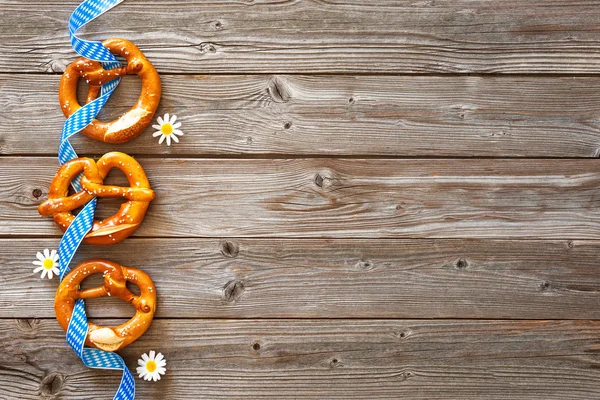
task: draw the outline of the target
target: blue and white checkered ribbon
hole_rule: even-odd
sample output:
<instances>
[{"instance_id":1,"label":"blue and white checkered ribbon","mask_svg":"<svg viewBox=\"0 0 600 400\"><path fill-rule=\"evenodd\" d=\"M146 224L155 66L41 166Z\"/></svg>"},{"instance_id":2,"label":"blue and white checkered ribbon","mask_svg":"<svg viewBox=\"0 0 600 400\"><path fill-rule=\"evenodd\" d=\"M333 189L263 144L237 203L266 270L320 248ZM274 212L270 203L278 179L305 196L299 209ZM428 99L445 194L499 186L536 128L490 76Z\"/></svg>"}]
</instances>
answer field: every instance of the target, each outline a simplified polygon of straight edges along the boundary
<instances>
[{"instance_id":1,"label":"blue and white checkered ribbon","mask_svg":"<svg viewBox=\"0 0 600 400\"><path fill-rule=\"evenodd\" d=\"M81 39L75 35L78 29L120 3L125 0L85 0L73 12L69 21L69 29L72 47L81 55L89 59L102 62L103 67L107 69L119 68L120 64L114 55L99 42L89 41ZM59 162L63 164L78 157L68 139L91 123L105 104L120 82L118 78L101 86L100 97L82 107L68 118L63 127L59 148ZM73 181L73 186L76 191L81 190L79 178Z\"/></svg>"},{"instance_id":2,"label":"blue and white checkered ribbon","mask_svg":"<svg viewBox=\"0 0 600 400\"><path fill-rule=\"evenodd\" d=\"M83 347L88 333L88 323L83 299L79 299L76 303L68 327L66 337L67 341L86 366L92 368L123 370L121 382L113 400L133 400L135 396L135 385L133 377L122 358L114 353ZM69 21L69 28L72 45L76 52L89 59L102 62L104 69L110 69L120 67L120 62L99 42L93 42L80 39L75 36L77 30L103 13L125 0L86 0L77 7L72 14ZM61 165L78 157L68 139L91 123L105 104L121 80L115 79L101 86L100 97L85 105L67 119L63 127L59 148L58 158ZM59 257L60 280L71 270L69 266L76 251L86 235L92 228L96 203L95 197L79 213L66 231L60 242L58 251ZM71 182L76 191L81 191L80 177Z\"/></svg>"}]
</instances>

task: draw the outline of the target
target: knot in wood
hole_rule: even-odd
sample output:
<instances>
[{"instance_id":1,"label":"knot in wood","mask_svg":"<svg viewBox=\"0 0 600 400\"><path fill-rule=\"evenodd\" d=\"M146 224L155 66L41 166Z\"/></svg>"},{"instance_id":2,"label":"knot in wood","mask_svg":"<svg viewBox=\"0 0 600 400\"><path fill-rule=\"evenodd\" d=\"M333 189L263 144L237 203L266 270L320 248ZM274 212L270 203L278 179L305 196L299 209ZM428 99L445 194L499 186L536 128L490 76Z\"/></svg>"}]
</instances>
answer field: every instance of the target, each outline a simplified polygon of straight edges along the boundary
<instances>
[{"instance_id":1,"label":"knot in wood","mask_svg":"<svg viewBox=\"0 0 600 400\"><path fill-rule=\"evenodd\" d=\"M399 327L398 329L393 331L392 334L396 339L403 340L407 338L411 333L410 329Z\"/></svg>"},{"instance_id":2,"label":"knot in wood","mask_svg":"<svg viewBox=\"0 0 600 400\"><path fill-rule=\"evenodd\" d=\"M234 302L238 300L241 296L245 290L244 282L242 281L232 280L227 282L223 289L223 296L224 300L230 302Z\"/></svg>"},{"instance_id":3,"label":"knot in wood","mask_svg":"<svg viewBox=\"0 0 600 400\"><path fill-rule=\"evenodd\" d=\"M466 269L468 267L468 263L466 259L462 258L458 259L460 260L457 260L455 265L457 269L462 270L462 269Z\"/></svg>"},{"instance_id":4,"label":"knot in wood","mask_svg":"<svg viewBox=\"0 0 600 400\"><path fill-rule=\"evenodd\" d=\"M47 396L54 396L58 394L62 388L64 384L65 376L62 374L56 372L52 372L43 378L40 384L40 391L42 395Z\"/></svg>"},{"instance_id":5,"label":"knot in wood","mask_svg":"<svg viewBox=\"0 0 600 400\"><path fill-rule=\"evenodd\" d=\"M325 188L323 189L330 188L334 183L334 178L332 178L336 175L332 171L328 169L325 169L321 172L316 173L313 179L314 184L318 187L321 188Z\"/></svg>"},{"instance_id":6,"label":"knot in wood","mask_svg":"<svg viewBox=\"0 0 600 400\"><path fill-rule=\"evenodd\" d=\"M334 368L338 368L343 367L343 363L338 359L336 358L332 358L329 363L330 367Z\"/></svg>"},{"instance_id":7,"label":"knot in wood","mask_svg":"<svg viewBox=\"0 0 600 400\"><path fill-rule=\"evenodd\" d=\"M226 257L230 258L234 258L238 256L239 252L239 245L233 242L229 241L223 241L221 244L220 249L221 253Z\"/></svg>"},{"instance_id":8,"label":"knot in wood","mask_svg":"<svg viewBox=\"0 0 600 400\"><path fill-rule=\"evenodd\" d=\"M314 182L317 186L322 188L323 186L324 179L321 175L317 173L314 178Z\"/></svg>"},{"instance_id":9,"label":"knot in wood","mask_svg":"<svg viewBox=\"0 0 600 400\"><path fill-rule=\"evenodd\" d=\"M216 53L217 50L214 44L205 42L203 42L198 46L202 54L210 53Z\"/></svg>"},{"instance_id":10,"label":"knot in wood","mask_svg":"<svg viewBox=\"0 0 600 400\"><path fill-rule=\"evenodd\" d=\"M288 85L280 78L276 77L272 77L269 81L267 91L272 100L277 103L283 103L288 102L291 98L291 91Z\"/></svg>"},{"instance_id":11,"label":"knot in wood","mask_svg":"<svg viewBox=\"0 0 600 400\"><path fill-rule=\"evenodd\" d=\"M400 377L402 381L403 381L408 379L412 377L413 377L413 373L409 371L405 371L400 374Z\"/></svg>"},{"instance_id":12,"label":"knot in wood","mask_svg":"<svg viewBox=\"0 0 600 400\"><path fill-rule=\"evenodd\" d=\"M373 262L369 260L359 260L356 265L356 269L358 270L367 271L371 270L375 268Z\"/></svg>"},{"instance_id":13,"label":"knot in wood","mask_svg":"<svg viewBox=\"0 0 600 400\"><path fill-rule=\"evenodd\" d=\"M18 329L24 332L28 332L35 331L38 329L40 322L38 319L34 319L32 318L30 319L24 318L22 319L17 319L16 321Z\"/></svg>"}]
</instances>

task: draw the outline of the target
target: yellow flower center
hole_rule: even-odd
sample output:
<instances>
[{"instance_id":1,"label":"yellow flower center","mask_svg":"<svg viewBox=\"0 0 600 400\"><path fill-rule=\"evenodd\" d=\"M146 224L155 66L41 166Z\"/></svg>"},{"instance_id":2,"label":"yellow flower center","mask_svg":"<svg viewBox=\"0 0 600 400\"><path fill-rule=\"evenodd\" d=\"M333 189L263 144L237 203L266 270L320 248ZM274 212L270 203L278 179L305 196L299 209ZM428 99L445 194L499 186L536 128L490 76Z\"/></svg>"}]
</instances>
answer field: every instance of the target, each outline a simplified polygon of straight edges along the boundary
<instances>
[{"instance_id":1,"label":"yellow flower center","mask_svg":"<svg viewBox=\"0 0 600 400\"><path fill-rule=\"evenodd\" d=\"M148 360L146 364L146 369L151 373L155 371L157 367L156 362L152 360Z\"/></svg>"},{"instance_id":2,"label":"yellow flower center","mask_svg":"<svg viewBox=\"0 0 600 400\"><path fill-rule=\"evenodd\" d=\"M164 123L161 127L161 131L163 135L168 135L172 134L173 130L173 126L169 123Z\"/></svg>"},{"instance_id":3,"label":"yellow flower center","mask_svg":"<svg viewBox=\"0 0 600 400\"><path fill-rule=\"evenodd\" d=\"M51 258L46 258L43 262L43 268L47 270L49 270L53 268L55 263L54 262Z\"/></svg>"}]
</instances>

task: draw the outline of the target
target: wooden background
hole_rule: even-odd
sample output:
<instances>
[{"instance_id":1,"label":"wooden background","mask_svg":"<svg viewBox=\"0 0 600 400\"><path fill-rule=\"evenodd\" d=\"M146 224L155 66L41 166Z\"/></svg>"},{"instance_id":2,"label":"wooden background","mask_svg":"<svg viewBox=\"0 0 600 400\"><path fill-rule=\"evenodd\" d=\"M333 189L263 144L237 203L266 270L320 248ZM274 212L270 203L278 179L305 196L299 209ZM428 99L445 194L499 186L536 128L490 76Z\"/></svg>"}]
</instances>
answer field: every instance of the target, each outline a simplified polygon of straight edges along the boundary
<instances>
[{"instance_id":1,"label":"wooden background","mask_svg":"<svg viewBox=\"0 0 600 400\"><path fill-rule=\"evenodd\" d=\"M177 113L185 133L179 145L159 146L149 131L125 145L105 145L80 136L72 141L79 154L96 157L112 149L127 152L141 161L158 196L134 238L112 247L83 246L76 259L103 257L148 271L159 289L157 318L146 335L121 353L133 369L141 353L153 349L166 354L169 372L158 384L136 380L139 399L587 399L600 399L600 53L600 1L534 0L297 0L128 0L84 29L82 38L123 37L136 42L160 71L165 88L159 113ZM68 43L67 19L79 0L0 0L0 293L0 399L111 399L120 379L120 373L86 369L69 348L52 312L56 281L41 280L30 272L36 251L57 246L61 234L52 221L36 211L57 168L56 153L63 119L56 96L61 72L76 57ZM104 119L120 116L138 96L138 78L127 77L103 114ZM131 316L130 308L106 298L87 303L92 320L108 323ZM110 215L116 203L103 202L99 214Z\"/></svg>"}]
</instances>

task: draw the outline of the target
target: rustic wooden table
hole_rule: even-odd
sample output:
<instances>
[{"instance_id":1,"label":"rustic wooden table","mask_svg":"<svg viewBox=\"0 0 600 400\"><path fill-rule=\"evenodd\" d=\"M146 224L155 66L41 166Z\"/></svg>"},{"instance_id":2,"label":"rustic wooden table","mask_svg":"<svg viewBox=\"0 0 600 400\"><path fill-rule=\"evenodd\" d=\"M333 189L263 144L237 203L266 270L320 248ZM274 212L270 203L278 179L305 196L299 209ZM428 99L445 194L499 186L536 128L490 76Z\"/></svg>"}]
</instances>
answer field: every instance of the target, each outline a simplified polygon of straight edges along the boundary
<instances>
[{"instance_id":1,"label":"rustic wooden table","mask_svg":"<svg viewBox=\"0 0 600 400\"><path fill-rule=\"evenodd\" d=\"M164 93L159 113L178 114L185 134L179 145L158 145L150 127L140 138L123 145L105 145L80 136L72 141L80 155L97 156L114 149L134 155L145 168L157 196L136 236L112 247L82 246L76 262L99 256L148 271L160 291L157 317L147 335L121 352L132 369L141 353L154 349L167 355L169 372L158 384L137 380L138 399L596 399L600 398L600 112L600 1L534 0L368 0L305 1L259 0L220 1L128 0L84 29L84 38L124 37L137 43L162 74ZM79 0L0 0L0 351L0 399L112 399L121 373L86 369L69 348L52 310L56 283L30 273L36 251L56 247L61 234L51 219L36 214L55 172L58 141L64 119L57 103L57 88L62 70L76 57L68 42L66 22ZM119 115L135 101L140 86L136 77L127 77L103 114L104 120ZM89 302L89 313L95 322L127 318L133 311L119 302L108 299ZM99 215L111 215L117 203L103 202Z\"/></svg>"}]
</instances>

